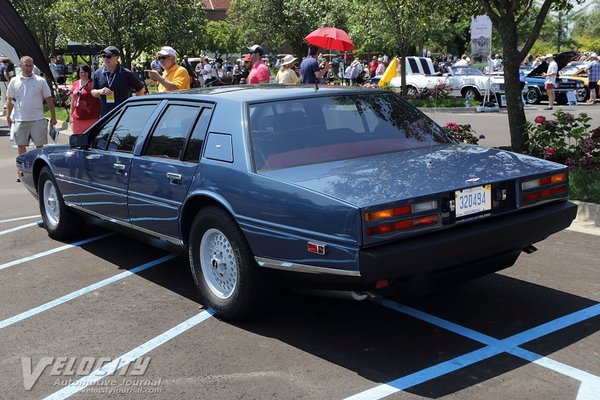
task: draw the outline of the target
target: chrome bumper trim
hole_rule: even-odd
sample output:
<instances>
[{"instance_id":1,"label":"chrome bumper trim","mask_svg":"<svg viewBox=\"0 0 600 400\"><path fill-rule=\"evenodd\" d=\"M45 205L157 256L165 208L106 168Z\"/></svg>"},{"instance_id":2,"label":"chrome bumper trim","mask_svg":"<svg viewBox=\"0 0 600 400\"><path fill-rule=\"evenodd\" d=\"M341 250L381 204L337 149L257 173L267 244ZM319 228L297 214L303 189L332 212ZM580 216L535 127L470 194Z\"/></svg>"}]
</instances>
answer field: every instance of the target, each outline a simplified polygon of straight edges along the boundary
<instances>
[{"instance_id":1,"label":"chrome bumper trim","mask_svg":"<svg viewBox=\"0 0 600 400\"><path fill-rule=\"evenodd\" d=\"M277 269L281 270L305 273L321 274L338 275L360 277L361 275L359 271L351 271L328 268L288 262L258 257L255 257L256 262L262 267Z\"/></svg>"}]
</instances>

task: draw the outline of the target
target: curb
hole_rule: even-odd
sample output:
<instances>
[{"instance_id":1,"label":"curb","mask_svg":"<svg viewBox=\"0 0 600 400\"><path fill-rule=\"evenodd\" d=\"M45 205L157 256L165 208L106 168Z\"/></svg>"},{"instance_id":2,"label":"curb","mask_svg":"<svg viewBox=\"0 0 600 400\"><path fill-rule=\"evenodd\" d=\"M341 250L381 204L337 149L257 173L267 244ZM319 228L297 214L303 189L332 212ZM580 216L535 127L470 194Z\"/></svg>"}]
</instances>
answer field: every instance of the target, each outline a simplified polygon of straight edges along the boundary
<instances>
[{"instance_id":1,"label":"curb","mask_svg":"<svg viewBox=\"0 0 600 400\"><path fill-rule=\"evenodd\" d=\"M592 228L600 229L600 204L584 202L580 201L572 200L572 202L578 205L578 209L577 216L575 221L587 225Z\"/></svg>"}]
</instances>

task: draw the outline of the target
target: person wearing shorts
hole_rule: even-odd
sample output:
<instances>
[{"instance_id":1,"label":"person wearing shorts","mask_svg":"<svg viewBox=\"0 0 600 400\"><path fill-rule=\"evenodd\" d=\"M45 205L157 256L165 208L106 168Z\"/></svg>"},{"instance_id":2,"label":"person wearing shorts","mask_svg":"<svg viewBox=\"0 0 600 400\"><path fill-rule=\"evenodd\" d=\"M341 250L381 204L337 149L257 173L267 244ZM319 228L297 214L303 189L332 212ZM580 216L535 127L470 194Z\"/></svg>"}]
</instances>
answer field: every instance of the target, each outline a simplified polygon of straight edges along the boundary
<instances>
[{"instance_id":1,"label":"person wearing shorts","mask_svg":"<svg viewBox=\"0 0 600 400\"><path fill-rule=\"evenodd\" d=\"M554 88L556 84L556 78L558 74L558 66L554 59L554 54L546 54L545 60L548 64L547 72L542 74L545 78L545 84L544 86L548 97L549 105L545 110L552 110L555 100L555 95Z\"/></svg>"},{"instance_id":2,"label":"person wearing shorts","mask_svg":"<svg viewBox=\"0 0 600 400\"><path fill-rule=\"evenodd\" d=\"M596 104L598 83L600 79L600 63L596 55L592 55L589 59L591 63L587 68L589 83L590 98L587 104Z\"/></svg>"},{"instance_id":3,"label":"person wearing shorts","mask_svg":"<svg viewBox=\"0 0 600 400\"><path fill-rule=\"evenodd\" d=\"M18 149L18 154L24 154L31 139L37 148L41 148L48 142L47 135L47 122L44 115L43 102L46 101L51 115L50 123L55 126L57 122L54 105L50 89L45 79L33 74L33 59L27 55L20 59L21 74L10 81L7 90L7 121L10 128L14 133L14 139Z\"/></svg>"}]
</instances>

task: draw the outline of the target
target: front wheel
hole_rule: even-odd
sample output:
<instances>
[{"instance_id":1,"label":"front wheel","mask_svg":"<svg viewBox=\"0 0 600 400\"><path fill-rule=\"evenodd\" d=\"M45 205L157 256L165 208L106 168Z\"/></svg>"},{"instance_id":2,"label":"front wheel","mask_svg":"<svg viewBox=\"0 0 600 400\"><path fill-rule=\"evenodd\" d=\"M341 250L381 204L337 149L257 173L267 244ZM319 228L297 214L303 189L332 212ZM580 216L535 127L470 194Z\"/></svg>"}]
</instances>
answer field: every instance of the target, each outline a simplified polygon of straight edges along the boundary
<instances>
[{"instance_id":1,"label":"front wheel","mask_svg":"<svg viewBox=\"0 0 600 400\"><path fill-rule=\"evenodd\" d=\"M62 195L50 170L47 166L41 170L38 180L38 195L40 211L44 224L49 236L56 240L61 240L66 239L74 234L81 226L81 218L65 205Z\"/></svg>"},{"instance_id":2,"label":"front wheel","mask_svg":"<svg viewBox=\"0 0 600 400\"><path fill-rule=\"evenodd\" d=\"M478 100L480 99L480 95L477 89L473 88L469 87L471 88L465 88L462 93L464 98L467 100L471 101Z\"/></svg>"},{"instance_id":3,"label":"front wheel","mask_svg":"<svg viewBox=\"0 0 600 400\"><path fill-rule=\"evenodd\" d=\"M258 266L241 231L231 216L222 209L215 207L210 207L197 214L191 228L189 251L190 264L195 284L204 305L214 310L217 316L229 320L238 320L246 318L265 308L271 297L273 291L268 274Z\"/></svg>"},{"instance_id":4,"label":"front wheel","mask_svg":"<svg viewBox=\"0 0 600 400\"><path fill-rule=\"evenodd\" d=\"M577 102L584 102L588 100L590 96L590 92L589 88L585 87L584 87L576 90L576 98Z\"/></svg>"}]
</instances>

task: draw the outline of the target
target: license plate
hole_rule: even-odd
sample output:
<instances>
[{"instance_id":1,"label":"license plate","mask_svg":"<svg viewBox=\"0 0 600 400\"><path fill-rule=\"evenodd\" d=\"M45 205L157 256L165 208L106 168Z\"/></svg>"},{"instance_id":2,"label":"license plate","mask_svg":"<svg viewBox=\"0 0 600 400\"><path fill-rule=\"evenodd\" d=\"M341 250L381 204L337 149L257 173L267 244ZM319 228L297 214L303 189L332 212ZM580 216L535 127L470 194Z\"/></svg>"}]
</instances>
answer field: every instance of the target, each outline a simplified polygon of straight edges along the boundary
<instances>
[{"instance_id":1,"label":"license plate","mask_svg":"<svg viewBox=\"0 0 600 400\"><path fill-rule=\"evenodd\" d=\"M456 217L462 217L486 211L491 209L492 202L491 195L491 185L486 185L477 187L469 188L462 190L455 191L455 199L456 203L455 207Z\"/></svg>"}]
</instances>

